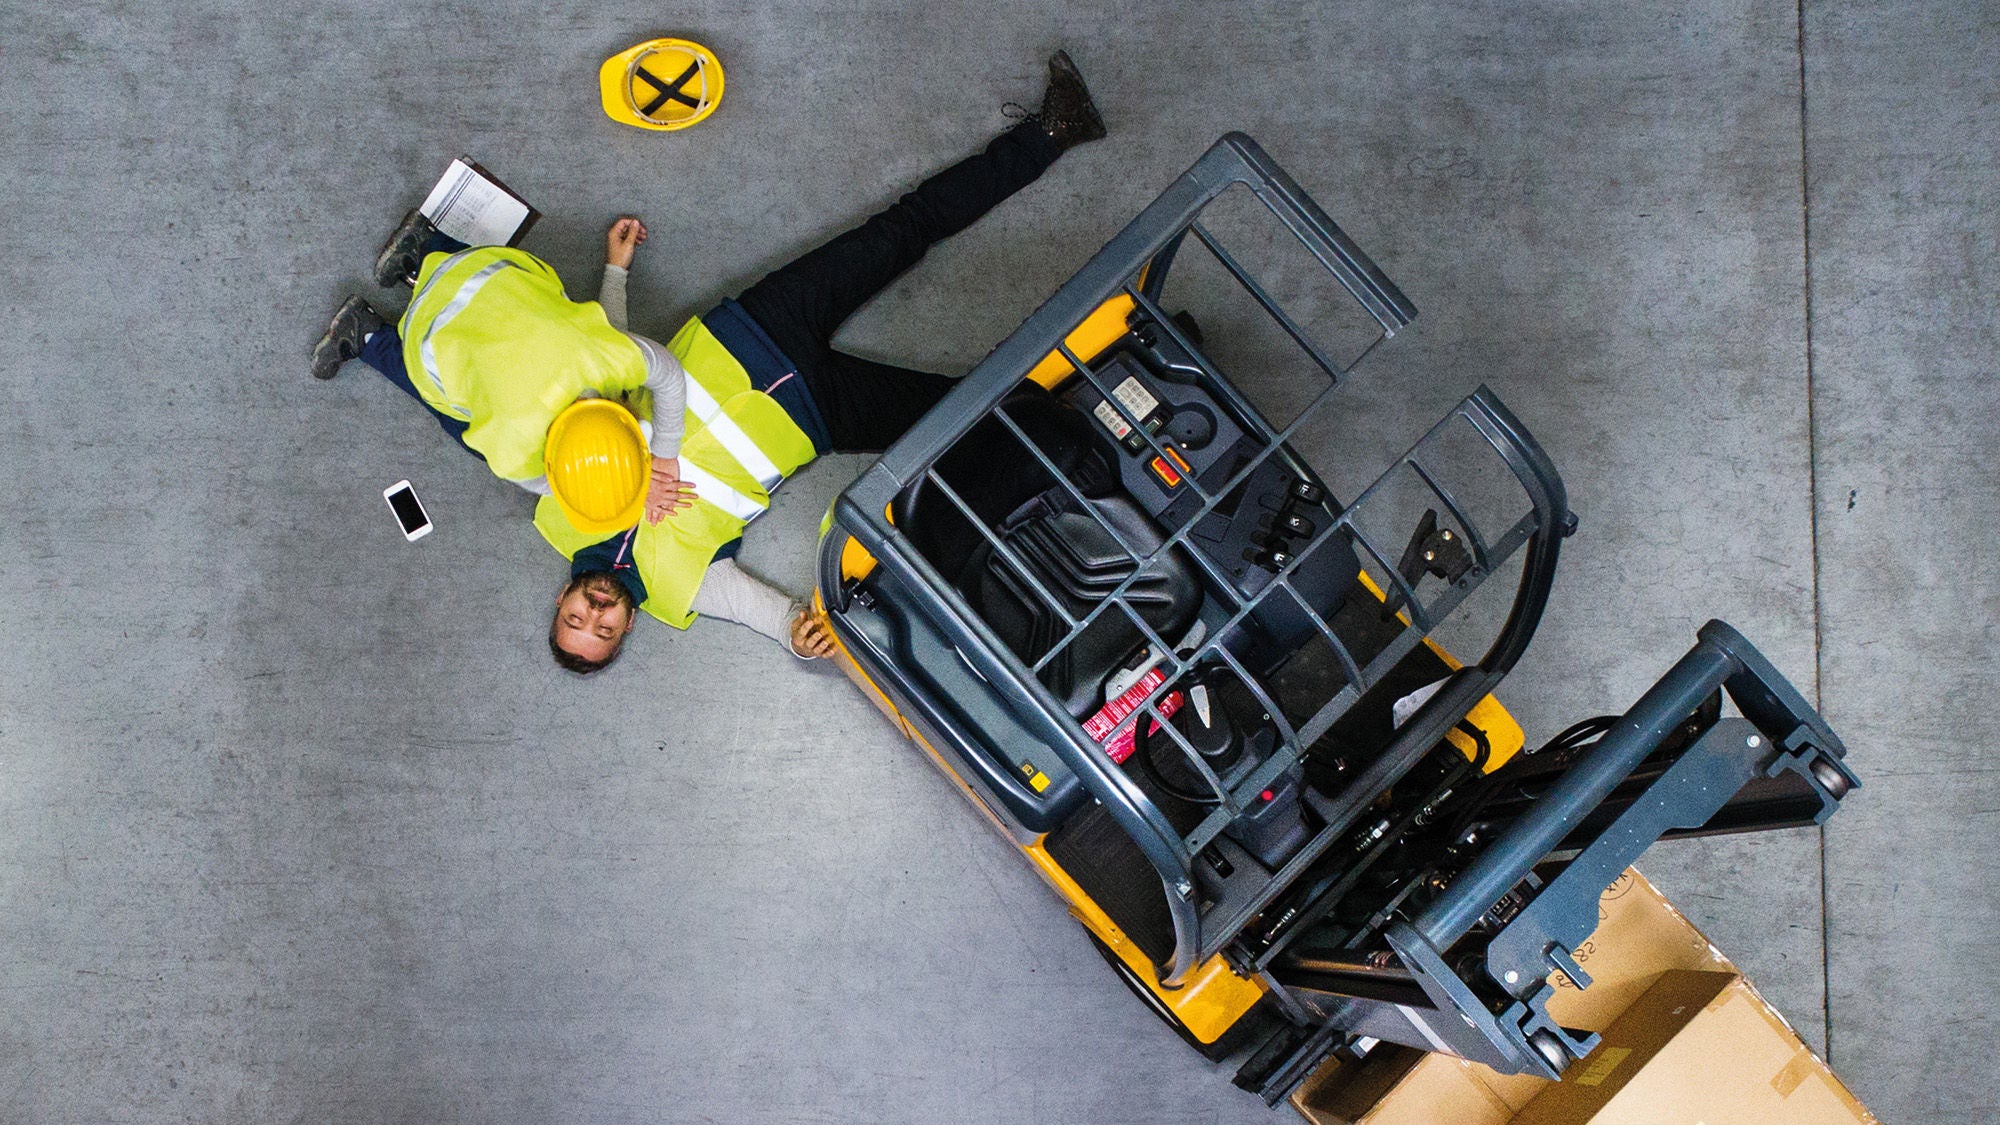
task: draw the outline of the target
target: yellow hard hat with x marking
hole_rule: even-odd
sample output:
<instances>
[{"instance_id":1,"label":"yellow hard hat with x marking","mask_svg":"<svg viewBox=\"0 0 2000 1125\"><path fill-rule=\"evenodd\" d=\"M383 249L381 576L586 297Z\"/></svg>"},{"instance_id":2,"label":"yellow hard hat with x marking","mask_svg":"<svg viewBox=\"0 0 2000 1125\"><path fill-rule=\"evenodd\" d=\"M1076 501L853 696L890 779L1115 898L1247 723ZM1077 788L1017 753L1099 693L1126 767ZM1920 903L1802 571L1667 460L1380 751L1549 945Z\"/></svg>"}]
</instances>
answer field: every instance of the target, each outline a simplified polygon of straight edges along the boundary
<instances>
[{"instance_id":1,"label":"yellow hard hat with x marking","mask_svg":"<svg viewBox=\"0 0 2000 1125\"><path fill-rule=\"evenodd\" d=\"M724 73L714 53L701 44L682 39L664 38L645 42L607 58L600 70L600 89L604 111L614 120L644 129L671 131L688 127L711 115L723 95Z\"/></svg>"},{"instance_id":2,"label":"yellow hard hat with x marking","mask_svg":"<svg viewBox=\"0 0 2000 1125\"><path fill-rule=\"evenodd\" d=\"M580 400L565 408L549 427L545 448L545 462L550 493L574 529L591 534L611 534L636 525L643 513L652 464L642 431L632 413L614 400L591 398Z\"/></svg>"}]
</instances>

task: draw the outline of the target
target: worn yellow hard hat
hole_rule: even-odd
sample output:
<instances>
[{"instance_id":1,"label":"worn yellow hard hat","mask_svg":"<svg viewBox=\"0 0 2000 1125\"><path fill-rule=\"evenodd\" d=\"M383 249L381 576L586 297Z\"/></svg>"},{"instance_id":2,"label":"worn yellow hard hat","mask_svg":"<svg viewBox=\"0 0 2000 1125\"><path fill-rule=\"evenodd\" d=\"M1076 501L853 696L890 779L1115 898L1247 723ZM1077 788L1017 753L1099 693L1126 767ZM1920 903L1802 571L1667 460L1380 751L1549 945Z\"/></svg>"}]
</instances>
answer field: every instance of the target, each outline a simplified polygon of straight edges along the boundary
<instances>
[{"instance_id":1,"label":"worn yellow hard hat","mask_svg":"<svg viewBox=\"0 0 2000 1125\"><path fill-rule=\"evenodd\" d=\"M652 463L642 431L632 413L614 400L582 398L561 412L550 426L544 450L549 490L572 527L586 533L613 533L636 525L644 510Z\"/></svg>"},{"instance_id":2,"label":"worn yellow hard hat","mask_svg":"<svg viewBox=\"0 0 2000 1125\"><path fill-rule=\"evenodd\" d=\"M723 95L724 73L714 53L701 44L682 39L664 38L644 42L608 58L600 69L600 87L603 109L613 120L645 129L669 131L688 127L711 115Z\"/></svg>"}]
</instances>

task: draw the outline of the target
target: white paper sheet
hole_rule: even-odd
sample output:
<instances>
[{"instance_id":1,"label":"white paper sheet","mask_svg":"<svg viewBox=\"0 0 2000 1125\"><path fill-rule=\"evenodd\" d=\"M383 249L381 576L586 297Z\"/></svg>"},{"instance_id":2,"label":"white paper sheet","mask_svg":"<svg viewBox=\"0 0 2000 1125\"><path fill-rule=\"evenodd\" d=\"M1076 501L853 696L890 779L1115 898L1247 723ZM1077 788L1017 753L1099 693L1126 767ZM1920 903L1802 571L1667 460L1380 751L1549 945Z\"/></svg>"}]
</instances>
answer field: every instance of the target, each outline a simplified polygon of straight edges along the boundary
<instances>
[{"instance_id":1,"label":"white paper sheet","mask_svg":"<svg viewBox=\"0 0 2000 1125\"><path fill-rule=\"evenodd\" d=\"M472 246L508 245L529 214L528 206L485 177L463 160L454 160L419 210L445 235Z\"/></svg>"}]
</instances>

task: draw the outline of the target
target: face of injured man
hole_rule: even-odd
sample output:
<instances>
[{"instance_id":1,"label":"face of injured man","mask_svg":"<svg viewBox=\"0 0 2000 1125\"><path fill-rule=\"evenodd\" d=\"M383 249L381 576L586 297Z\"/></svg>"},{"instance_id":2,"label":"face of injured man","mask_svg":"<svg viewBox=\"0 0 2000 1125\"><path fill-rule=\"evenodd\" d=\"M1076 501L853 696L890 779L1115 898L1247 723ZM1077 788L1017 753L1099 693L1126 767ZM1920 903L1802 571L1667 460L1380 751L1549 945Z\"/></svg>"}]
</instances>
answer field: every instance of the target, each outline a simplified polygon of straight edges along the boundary
<instances>
[{"instance_id":1,"label":"face of injured man","mask_svg":"<svg viewBox=\"0 0 2000 1125\"><path fill-rule=\"evenodd\" d=\"M636 621L637 607L630 592L609 573L597 572L576 576L559 594L549 640L559 664L581 674L598 670L612 661Z\"/></svg>"}]
</instances>

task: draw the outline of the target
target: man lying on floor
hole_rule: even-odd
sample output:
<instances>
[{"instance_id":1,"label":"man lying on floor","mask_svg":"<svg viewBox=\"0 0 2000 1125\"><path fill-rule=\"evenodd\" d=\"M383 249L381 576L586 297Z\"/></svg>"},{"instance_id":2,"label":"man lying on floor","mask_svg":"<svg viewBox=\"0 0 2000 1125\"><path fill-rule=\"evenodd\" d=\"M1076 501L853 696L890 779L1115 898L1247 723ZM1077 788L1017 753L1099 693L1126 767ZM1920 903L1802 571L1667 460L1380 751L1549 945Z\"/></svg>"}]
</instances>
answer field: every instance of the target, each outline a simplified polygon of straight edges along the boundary
<instances>
[{"instance_id":1,"label":"man lying on floor","mask_svg":"<svg viewBox=\"0 0 2000 1125\"><path fill-rule=\"evenodd\" d=\"M558 664L578 673L595 672L615 659L641 610L683 629L701 614L741 621L808 659L833 652L832 635L802 604L746 574L733 561L745 525L768 508L771 490L821 452L880 452L934 406L956 381L834 351L830 341L842 323L938 242L960 231L1047 170L1068 148L1105 136L1104 125L1073 62L1057 52L1040 109L977 153L928 179L881 213L763 278L739 297L691 320L666 345L626 332L625 287L629 263L647 231L637 219L620 219L609 231L600 317L567 317L585 330L585 354L617 358L624 339L638 346L631 359L596 363L615 372L503 397L522 434L547 434L546 444L494 471L544 495L534 521L546 539L572 561L572 578L559 596L549 644ZM504 322L485 326L476 296L527 285L507 270L554 273L533 256L498 246L455 249L413 215L384 248L377 279L410 268L416 289L399 335L357 298L342 308L315 353L315 374L331 375L343 358L359 358L426 403L452 435L482 456L477 401L458 414L406 373L419 366L440 389L452 372L436 370L454 335L464 333L492 383L525 379ZM556 448L565 432L581 443L566 493ZM638 430L639 417L651 418L650 435Z\"/></svg>"}]
</instances>

